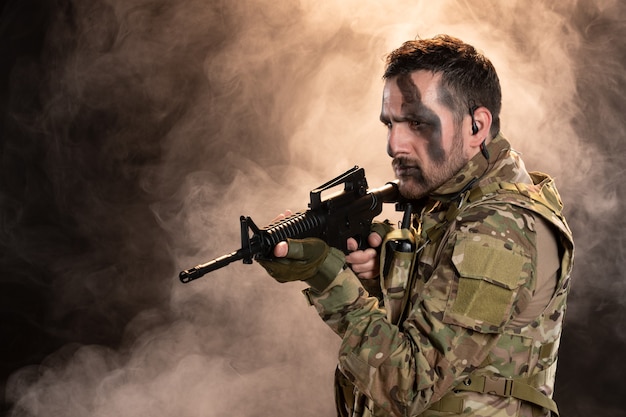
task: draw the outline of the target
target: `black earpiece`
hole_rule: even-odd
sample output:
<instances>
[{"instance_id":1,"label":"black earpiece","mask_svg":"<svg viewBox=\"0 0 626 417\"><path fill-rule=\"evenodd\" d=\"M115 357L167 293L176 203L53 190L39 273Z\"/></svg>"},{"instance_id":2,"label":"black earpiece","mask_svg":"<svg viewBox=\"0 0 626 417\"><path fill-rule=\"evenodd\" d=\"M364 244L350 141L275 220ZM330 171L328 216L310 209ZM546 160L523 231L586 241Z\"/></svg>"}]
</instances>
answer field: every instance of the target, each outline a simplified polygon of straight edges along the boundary
<instances>
[{"instance_id":1,"label":"black earpiece","mask_svg":"<svg viewBox=\"0 0 626 417\"><path fill-rule=\"evenodd\" d=\"M479 129L475 120L474 111L480 106L477 106L474 100L469 100L469 112L471 117L472 125L471 127L472 131L472 135L476 135L478 133ZM481 152L487 161L489 161L490 157L489 153L486 146L486 139L484 139L480 145Z\"/></svg>"},{"instance_id":2,"label":"black earpiece","mask_svg":"<svg viewBox=\"0 0 626 417\"><path fill-rule=\"evenodd\" d=\"M480 148L481 152L487 161L489 161L490 157L489 151L488 150L486 146L486 139L481 143Z\"/></svg>"},{"instance_id":3,"label":"black earpiece","mask_svg":"<svg viewBox=\"0 0 626 417\"><path fill-rule=\"evenodd\" d=\"M479 129L476 123L474 115L475 110L479 107L475 104L470 107L469 112L471 117L472 123L472 127L471 125L472 131L472 135L473 135L477 134ZM470 102L473 103L473 100Z\"/></svg>"}]
</instances>

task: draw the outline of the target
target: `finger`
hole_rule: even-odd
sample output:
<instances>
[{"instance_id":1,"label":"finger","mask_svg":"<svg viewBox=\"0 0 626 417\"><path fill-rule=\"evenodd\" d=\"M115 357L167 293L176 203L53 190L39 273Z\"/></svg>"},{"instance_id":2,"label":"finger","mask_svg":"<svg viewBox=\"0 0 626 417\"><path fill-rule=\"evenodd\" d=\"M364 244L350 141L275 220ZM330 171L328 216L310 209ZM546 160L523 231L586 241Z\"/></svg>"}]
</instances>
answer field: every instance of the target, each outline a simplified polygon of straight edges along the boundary
<instances>
[{"instance_id":1,"label":"finger","mask_svg":"<svg viewBox=\"0 0 626 417\"><path fill-rule=\"evenodd\" d=\"M378 257L376 251L370 248L364 251L355 251L346 256L346 260L355 274L362 279L371 279L377 277L379 274L379 266Z\"/></svg>"},{"instance_id":2,"label":"finger","mask_svg":"<svg viewBox=\"0 0 626 417\"><path fill-rule=\"evenodd\" d=\"M378 267L378 263L372 261L364 264L352 265L351 267L353 271L357 276L358 278L363 279L371 279L376 278L379 274Z\"/></svg>"},{"instance_id":3,"label":"finger","mask_svg":"<svg viewBox=\"0 0 626 417\"><path fill-rule=\"evenodd\" d=\"M360 274L371 272L375 265L375 263L373 260L368 262L359 264L354 264L350 267L355 273Z\"/></svg>"},{"instance_id":4,"label":"finger","mask_svg":"<svg viewBox=\"0 0 626 417\"><path fill-rule=\"evenodd\" d=\"M379 274L378 271L367 271L369 272L358 273L357 276L359 279L366 280L372 280L378 277Z\"/></svg>"},{"instance_id":5,"label":"finger","mask_svg":"<svg viewBox=\"0 0 626 417\"><path fill-rule=\"evenodd\" d=\"M282 214L277 215L274 219L272 219L271 223L275 223L281 220L284 220L285 216L285 215L281 213Z\"/></svg>"},{"instance_id":6,"label":"finger","mask_svg":"<svg viewBox=\"0 0 626 417\"><path fill-rule=\"evenodd\" d=\"M289 248L287 242L283 241L277 244L274 248L273 253L275 257L277 257L281 258L286 256L288 252Z\"/></svg>"},{"instance_id":7,"label":"finger","mask_svg":"<svg viewBox=\"0 0 626 417\"><path fill-rule=\"evenodd\" d=\"M354 238L348 238L347 241L347 249L352 252L352 251L356 251L358 248L358 244Z\"/></svg>"},{"instance_id":8,"label":"finger","mask_svg":"<svg viewBox=\"0 0 626 417\"><path fill-rule=\"evenodd\" d=\"M293 214L291 210L287 209L284 213L281 213L274 218L271 223L275 223L279 221L283 220Z\"/></svg>"},{"instance_id":9,"label":"finger","mask_svg":"<svg viewBox=\"0 0 626 417\"><path fill-rule=\"evenodd\" d=\"M382 243L383 239L378 233L371 233L368 237L368 242L370 246L370 247L375 248L379 247Z\"/></svg>"},{"instance_id":10,"label":"finger","mask_svg":"<svg viewBox=\"0 0 626 417\"><path fill-rule=\"evenodd\" d=\"M392 226L386 221L384 222L373 222L371 226L371 231L372 233L376 233L382 238L383 238L392 230L393 230Z\"/></svg>"},{"instance_id":11,"label":"finger","mask_svg":"<svg viewBox=\"0 0 626 417\"><path fill-rule=\"evenodd\" d=\"M377 257L377 253L375 249L369 248L365 250L360 250L354 251L347 255L346 256L346 261L351 264L361 264L366 263L373 260Z\"/></svg>"}]
</instances>

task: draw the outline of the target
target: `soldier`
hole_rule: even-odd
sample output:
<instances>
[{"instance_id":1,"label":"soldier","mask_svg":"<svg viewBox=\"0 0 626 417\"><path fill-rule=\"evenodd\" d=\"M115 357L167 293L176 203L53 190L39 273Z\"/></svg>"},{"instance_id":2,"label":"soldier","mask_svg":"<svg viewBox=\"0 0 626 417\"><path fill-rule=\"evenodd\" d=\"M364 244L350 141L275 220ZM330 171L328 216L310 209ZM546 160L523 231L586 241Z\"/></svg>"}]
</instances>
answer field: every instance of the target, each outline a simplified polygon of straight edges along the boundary
<instances>
[{"instance_id":1,"label":"soldier","mask_svg":"<svg viewBox=\"0 0 626 417\"><path fill-rule=\"evenodd\" d=\"M562 214L562 204L552 179L544 174L529 172L500 130L501 91L498 76L490 61L468 44L445 34L429 39L409 41L388 55L380 120L388 128L387 147L402 195L410 204L412 219L404 228L393 230L387 223L375 223L369 244L383 250L380 259L376 250L356 251L347 256L318 239L289 240L276 245L273 259L258 260L278 282L304 280L310 287L304 293L323 319L342 339L336 376L337 411L339 416L547 416L559 414L552 398L558 350L574 249L571 233ZM397 241L410 243L411 253L397 250Z\"/></svg>"}]
</instances>

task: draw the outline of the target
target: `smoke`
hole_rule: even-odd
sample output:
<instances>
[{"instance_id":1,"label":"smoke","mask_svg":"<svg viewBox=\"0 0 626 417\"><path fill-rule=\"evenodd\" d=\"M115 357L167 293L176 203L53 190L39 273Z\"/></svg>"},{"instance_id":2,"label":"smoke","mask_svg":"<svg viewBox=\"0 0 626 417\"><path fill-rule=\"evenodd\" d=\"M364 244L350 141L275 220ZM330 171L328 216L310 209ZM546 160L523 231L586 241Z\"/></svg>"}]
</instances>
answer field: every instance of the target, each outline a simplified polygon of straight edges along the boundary
<instances>
[{"instance_id":1,"label":"smoke","mask_svg":"<svg viewBox=\"0 0 626 417\"><path fill-rule=\"evenodd\" d=\"M623 366L610 360L619 357L626 343L623 333L625 284L623 271L623 176L625 24L622 1L501 2L492 1L281 1L120 0L6 3L0 23L2 38L2 111L0 256L3 356L2 379L6 381L6 410L11 416L216 415L334 415L332 378L339 341L299 294L302 284L276 284L256 265L233 264L185 286L177 280L178 271L240 248L239 214L249 215L259 224L267 224L280 210L306 208L308 191L353 166L364 166L370 186L380 186L392 177L383 128L378 120L384 55L407 39L449 33L475 45L493 60L503 85L502 130L524 156L528 168L555 175L577 243L577 257L555 392L563 415L619 415L624 406L619 390Z\"/></svg>"}]
</instances>

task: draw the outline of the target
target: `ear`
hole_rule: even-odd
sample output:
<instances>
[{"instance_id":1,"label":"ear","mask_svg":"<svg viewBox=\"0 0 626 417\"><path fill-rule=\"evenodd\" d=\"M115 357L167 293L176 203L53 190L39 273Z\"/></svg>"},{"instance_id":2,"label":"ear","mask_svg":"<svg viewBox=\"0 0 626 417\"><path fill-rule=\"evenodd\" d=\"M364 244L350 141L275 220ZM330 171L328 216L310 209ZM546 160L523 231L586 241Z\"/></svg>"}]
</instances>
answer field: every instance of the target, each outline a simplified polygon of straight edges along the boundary
<instances>
[{"instance_id":1,"label":"ear","mask_svg":"<svg viewBox=\"0 0 626 417\"><path fill-rule=\"evenodd\" d=\"M479 147L484 140L490 141L490 130L492 122L492 116L490 111L485 106L480 106L470 110L470 132L471 134L469 142L470 147Z\"/></svg>"}]
</instances>

